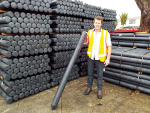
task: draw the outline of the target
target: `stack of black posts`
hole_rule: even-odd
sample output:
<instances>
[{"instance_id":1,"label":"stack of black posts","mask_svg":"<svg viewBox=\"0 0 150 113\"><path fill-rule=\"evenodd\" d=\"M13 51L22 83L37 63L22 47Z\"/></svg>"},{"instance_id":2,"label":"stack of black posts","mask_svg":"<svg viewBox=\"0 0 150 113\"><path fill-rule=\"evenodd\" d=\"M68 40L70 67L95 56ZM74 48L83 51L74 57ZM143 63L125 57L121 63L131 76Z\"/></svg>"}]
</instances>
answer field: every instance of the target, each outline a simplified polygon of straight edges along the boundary
<instances>
[{"instance_id":1,"label":"stack of black posts","mask_svg":"<svg viewBox=\"0 0 150 113\"><path fill-rule=\"evenodd\" d=\"M85 16L84 17L92 19L96 17L97 16L102 16L102 11L101 7L97 6L90 5L85 3L84 6L84 10Z\"/></svg>"},{"instance_id":2,"label":"stack of black posts","mask_svg":"<svg viewBox=\"0 0 150 113\"><path fill-rule=\"evenodd\" d=\"M53 29L49 28L52 23L48 14L40 13L47 10L41 11L43 6L45 10L50 6L47 0L40 1L18 0L7 0L9 1L2 0L0 3L0 9L4 11L0 15L1 16L0 21L0 34L1 32L0 39L0 76L0 93L8 103L10 103L37 93L51 87L50 80L51 78L48 72L51 70L50 64L50 59L48 55L52 50L50 46L51 42L50 36L44 33L51 33ZM34 10L30 10L34 8Z\"/></svg>"},{"instance_id":3,"label":"stack of black posts","mask_svg":"<svg viewBox=\"0 0 150 113\"><path fill-rule=\"evenodd\" d=\"M2 36L1 37L1 44L0 55L1 53L0 61L1 59L0 66L0 78L1 76L0 84L0 88L2 88L2 95L9 104L13 101L17 101L17 100L39 92L40 91L44 91L42 90L50 87L50 86L49 82L50 78L49 74L47 73L51 68L49 65L50 59L47 53L52 51L52 50L49 46L51 40L50 40L48 35L15 35L13 36L8 35Z\"/></svg>"},{"instance_id":4,"label":"stack of black posts","mask_svg":"<svg viewBox=\"0 0 150 113\"><path fill-rule=\"evenodd\" d=\"M102 16L104 21L102 25L102 28L108 30L110 32L114 32L115 30L115 22L113 22L117 20L116 17L116 11L111 9L103 8L102 11Z\"/></svg>"},{"instance_id":5,"label":"stack of black posts","mask_svg":"<svg viewBox=\"0 0 150 113\"><path fill-rule=\"evenodd\" d=\"M83 15L84 17L83 7L83 3L79 1L63 0L65 1L57 0L53 0L50 5L52 9L52 13L50 14L60 15L58 16L51 16L52 23L51 27L53 31L54 34L51 34L49 35L52 41L51 48L52 46L52 51L49 55L50 59L51 57L51 62L50 64L51 68L52 68L50 72L51 78L51 85L54 86L59 84L64 74L68 64L73 54L79 40L81 32L83 31L82 24L83 26L82 17ZM77 59L75 64L73 67L68 79L68 81L73 80L79 78L79 68L77 64L79 61L80 63L80 59Z\"/></svg>"},{"instance_id":6,"label":"stack of black posts","mask_svg":"<svg viewBox=\"0 0 150 113\"><path fill-rule=\"evenodd\" d=\"M150 34L136 34L132 33L124 34L126 33L122 34L113 33L111 34L112 44L114 45L118 45L128 47L136 47L134 48L138 47L141 48L145 48L149 49L150 43Z\"/></svg>"},{"instance_id":7,"label":"stack of black posts","mask_svg":"<svg viewBox=\"0 0 150 113\"><path fill-rule=\"evenodd\" d=\"M55 32L58 32L59 29L62 32L72 32L67 30L71 30L70 27L76 29L77 26L77 32L81 31L86 30L86 31L92 28L93 28L93 18L95 18L97 16L102 16L104 20L105 21L106 21L102 27L103 29L107 29L109 32L113 32L115 28L115 26L114 22L111 22L116 20L116 11L108 9L103 9L100 7L87 4L83 4L83 2L75 0L74 1L68 0L60 1L62 0L55 0L51 2L50 6L52 9L52 13L50 14L64 15L64 16L66 15L71 16L71 17L65 18L59 18L59 17L54 19L54 20L58 20L54 22L58 24L65 24L67 26L69 24L73 25L75 26L70 26L63 30L63 28L57 27L59 28L55 29ZM71 19L72 15L74 17L79 17L80 19L81 20L76 19L72 20L72 17ZM63 23L63 21L67 21L65 20L69 21L66 23ZM70 24L69 22L70 20L71 22ZM82 26L80 29L80 25ZM83 19L83 24L82 22ZM84 29L81 29L82 28Z\"/></svg>"},{"instance_id":8,"label":"stack of black posts","mask_svg":"<svg viewBox=\"0 0 150 113\"><path fill-rule=\"evenodd\" d=\"M47 73L51 68L49 65L50 59L49 59L47 54L42 54L44 55L37 55L33 56L23 57L18 58L18 57L15 58L11 57L11 59L5 58L1 58L0 69L1 80L0 81L0 88L2 91L2 93L1 93L4 98L8 103L12 103L12 102L22 98L27 97L30 95L32 95L51 87L51 86L49 83L50 78L49 73Z\"/></svg>"},{"instance_id":9,"label":"stack of black posts","mask_svg":"<svg viewBox=\"0 0 150 113\"><path fill-rule=\"evenodd\" d=\"M112 44L119 45L125 44L124 45L120 47L118 46L113 46L111 58L109 66L105 68L104 75L104 79L107 81L126 87L143 92L150 94L150 87L149 89L150 81L150 75L149 77L150 71L150 65L149 67L150 59L150 54L149 45L150 37L149 39L150 34L144 34L126 33L111 33Z\"/></svg>"},{"instance_id":10,"label":"stack of black posts","mask_svg":"<svg viewBox=\"0 0 150 113\"><path fill-rule=\"evenodd\" d=\"M108 21L104 21L102 25L102 28L108 30L110 32L114 32L115 30L115 23L113 22L108 22L110 21L106 22Z\"/></svg>"},{"instance_id":11,"label":"stack of black posts","mask_svg":"<svg viewBox=\"0 0 150 113\"><path fill-rule=\"evenodd\" d=\"M79 75L82 76L86 76L87 74L87 62L88 58L87 53L87 44L84 44L81 51L80 52L79 56L80 62L78 63L79 69Z\"/></svg>"},{"instance_id":12,"label":"stack of black posts","mask_svg":"<svg viewBox=\"0 0 150 113\"><path fill-rule=\"evenodd\" d=\"M52 12L52 9L50 7L51 0L30 0L32 1L28 0L1 0L0 7L0 9L5 10L17 11L26 12L30 12L34 13L32 12L44 13L48 13L48 14Z\"/></svg>"},{"instance_id":13,"label":"stack of black posts","mask_svg":"<svg viewBox=\"0 0 150 113\"><path fill-rule=\"evenodd\" d=\"M81 25L82 27L82 22L83 24L82 19L82 18L73 17L67 16L51 16L52 23L51 27L53 31L53 32L58 33L81 33L82 30L83 32Z\"/></svg>"},{"instance_id":14,"label":"stack of black posts","mask_svg":"<svg viewBox=\"0 0 150 113\"><path fill-rule=\"evenodd\" d=\"M75 49L76 46L78 42L80 35L81 34L51 34L48 36L52 37L50 39L52 40L51 49L52 47L53 51L66 51Z\"/></svg>"},{"instance_id":15,"label":"stack of black posts","mask_svg":"<svg viewBox=\"0 0 150 113\"><path fill-rule=\"evenodd\" d=\"M53 0L50 5L52 9L52 14L56 14L60 16L51 16L52 23L51 27L53 32L49 35L51 40L52 40L51 47L52 47L52 51L49 55L49 56L51 60L51 64L50 62L51 69L50 73L51 77L51 85L54 86L58 85L61 81L62 78L64 74L68 64L73 54L79 40L81 33L83 30L82 26L83 24L82 20L83 22L82 16L84 15L83 8L83 3L79 1L63 0L65 1L57 0ZM77 64L79 61L80 63L80 59L78 58L75 63L69 76L68 81L73 80L79 78L79 68Z\"/></svg>"},{"instance_id":16,"label":"stack of black posts","mask_svg":"<svg viewBox=\"0 0 150 113\"><path fill-rule=\"evenodd\" d=\"M52 9L52 14L63 15L78 16L84 16L83 7L83 2L81 1L74 0L76 1L68 0L63 0L65 1L59 0L53 0L52 2L51 0L50 6Z\"/></svg>"},{"instance_id":17,"label":"stack of black posts","mask_svg":"<svg viewBox=\"0 0 150 113\"><path fill-rule=\"evenodd\" d=\"M115 24L116 23L112 22L116 20L116 12L113 10L103 8L105 9L100 8L102 7L91 6L93 5L84 4L85 19L84 17L83 22L84 22L83 25L84 30L88 31L90 29L94 28L93 23L93 18L95 18L97 16L101 16L103 19L102 29L108 30L110 32L114 32L115 30Z\"/></svg>"},{"instance_id":18,"label":"stack of black posts","mask_svg":"<svg viewBox=\"0 0 150 113\"><path fill-rule=\"evenodd\" d=\"M117 15L116 11L111 9L104 8L103 7L102 12L103 19L108 21L111 20L112 21L116 21L117 20L116 17L116 13Z\"/></svg>"},{"instance_id":19,"label":"stack of black posts","mask_svg":"<svg viewBox=\"0 0 150 113\"><path fill-rule=\"evenodd\" d=\"M12 34L20 33L18 34L27 33L25 34L32 33L50 33L52 32L52 28L51 30L50 26L52 23L51 19L50 21L50 16L48 15L31 13L19 12L16 11L16 12L9 11L1 14L0 23L1 24L0 27L0 32L3 33L14 33Z\"/></svg>"},{"instance_id":20,"label":"stack of black posts","mask_svg":"<svg viewBox=\"0 0 150 113\"><path fill-rule=\"evenodd\" d=\"M32 55L36 54L43 53L51 52L52 50L50 46L51 40L48 35L0 35L1 40L2 38L1 44L0 53L5 56L9 58L11 57L15 57Z\"/></svg>"},{"instance_id":21,"label":"stack of black posts","mask_svg":"<svg viewBox=\"0 0 150 113\"><path fill-rule=\"evenodd\" d=\"M0 14L1 18L0 19L0 56L0 93L9 104L20 99L37 93L51 87L59 84L65 72L67 66L72 56L77 45L82 31L87 31L93 28L93 18L97 16L102 16L104 19L104 23L103 28L113 32L114 21L116 12L112 10L101 9L101 7L92 6L87 4L83 4L83 2L78 0L27 0L0 0L0 8L2 12ZM87 45L84 45L73 67L69 77L68 81L76 79L87 74Z\"/></svg>"},{"instance_id":22,"label":"stack of black posts","mask_svg":"<svg viewBox=\"0 0 150 113\"><path fill-rule=\"evenodd\" d=\"M51 42L52 51L49 55L50 60L51 58L51 64L50 62L51 69L50 73L51 77L51 85L54 86L58 85L60 83L63 76L65 72L67 66L74 52L74 50L79 40L80 36L80 34L50 34L49 36L51 37L52 43ZM79 69L77 64L76 64L73 67L73 68L69 76L68 81L73 80L79 78L79 74L78 73ZM78 63L80 59L77 59L76 62L77 63Z\"/></svg>"}]
</instances>

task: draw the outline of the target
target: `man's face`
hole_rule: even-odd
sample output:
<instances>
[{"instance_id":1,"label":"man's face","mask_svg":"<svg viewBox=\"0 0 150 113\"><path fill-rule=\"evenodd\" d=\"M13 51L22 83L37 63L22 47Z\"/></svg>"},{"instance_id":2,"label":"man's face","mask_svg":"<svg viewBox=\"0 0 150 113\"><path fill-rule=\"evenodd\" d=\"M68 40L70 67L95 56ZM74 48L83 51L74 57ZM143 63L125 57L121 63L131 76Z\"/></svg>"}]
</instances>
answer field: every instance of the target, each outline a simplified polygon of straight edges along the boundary
<instances>
[{"instance_id":1,"label":"man's face","mask_svg":"<svg viewBox=\"0 0 150 113\"><path fill-rule=\"evenodd\" d=\"M93 24L95 28L95 30L100 30L102 23L101 25L101 20L97 20L97 18Z\"/></svg>"}]
</instances>

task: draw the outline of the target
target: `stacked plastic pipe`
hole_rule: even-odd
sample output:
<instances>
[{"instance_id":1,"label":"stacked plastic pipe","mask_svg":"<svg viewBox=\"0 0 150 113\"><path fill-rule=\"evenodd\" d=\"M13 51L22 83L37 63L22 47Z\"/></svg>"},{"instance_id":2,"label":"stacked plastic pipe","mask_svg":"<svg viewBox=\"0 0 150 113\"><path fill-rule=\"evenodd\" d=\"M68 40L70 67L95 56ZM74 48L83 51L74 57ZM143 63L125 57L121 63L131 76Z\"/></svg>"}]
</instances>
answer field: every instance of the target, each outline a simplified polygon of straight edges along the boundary
<instances>
[{"instance_id":1,"label":"stacked plastic pipe","mask_svg":"<svg viewBox=\"0 0 150 113\"><path fill-rule=\"evenodd\" d=\"M116 13L114 10L104 9L100 7L94 6L87 4L83 4L83 2L75 0L30 0L0 0L0 9L4 11L0 15L1 16L0 21L0 56L0 93L8 103L10 103L37 93L60 83L66 68L73 54L80 37L82 31L86 31L93 28L93 18L97 16L103 16L104 20L103 28L110 31L114 31L114 22ZM87 48L87 44L81 51L75 63L69 76L68 81L76 79L87 74L87 53L86 55Z\"/></svg>"},{"instance_id":2,"label":"stacked plastic pipe","mask_svg":"<svg viewBox=\"0 0 150 113\"><path fill-rule=\"evenodd\" d=\"M25 12L28 11L26 12L30 12L34 13L32 12L45 13L51 13L52 11L52 9L50 7L51 0L31 0L33 1L27 0L1 0L0 7L0 9L5 10L17 11L17 10Z\"/></svg>"},{"instance_id":3,"label":"stacked plastic pipe","mask_svg":"<svg viewBox=\"0 0 150 113\"><path fill-rule=\"evenodd\" d=\"M70 60L74 52L74 50L79 40L80 36L80 34L50 34L49 36L50 36L52 41L51 48L52 46L52 51L49 55L50 60L51 58L51 64L50 62L51 69L50 73L51 77L51 81L50 81L52 86L55 86L59 84L60 83L63 76ZM73 80L79 78L79 73L78 75L79 69L79 68L77 64L75 64L73 67L68 79L68 81ZM80 59L77 59L76 62L77 63L80 62Z\"/></svg>"},{"instance_id":4,"label":"stacked plastic pipe","mask_svg":"<svg viewBox=\"0 0 150 113\"><path fill-rule=\"evenodd\" d=\"M114 44L113 42L118 45L124 44L124 45L120 47L116 46L113 46L111 58L109 66L105 68L104 75L104 80L120 85L126 87L136 90L146 93L150 94L150 87L149 89L150 81L150 75L149 77L150 71L150 65L149 67L150 61L150 57L149 42L149 38L150 34L143 34L125 33L122 34L118 33L113 33L111 34L112 44ZM129 44L133 45L130 48Z\"/></svg>"},{"instance_id":5,"label":"stacked plastic pipe","mask_svg":"<svg viewBox=\"0 0 150 113\"><path fill-rule=\"evenodd\" d=\"M87 51L87 45L83 45L82 50L80 52L79 56L80 62L78 63L79 69L79 74L82 78L82 76L86 76L87 74L87 58L88 60Z\"/></svg>"},{"instance_id":6,"label":"stacked plastic pipe","mask_svg":"<svg viewBox=\"0 0 150 113\"><path fill-rule=\"evenodd\" d=\"M100 7L93 6L88 4L84 4L84 8L85 16L86 18L82 21L84 21L83 26L84 30L88 30L94 28L93 23L93 18L97 17L95 16L99 16L103 17L103 23L102 28L108 30L110 32L114 32L115 30L115 24L116 23L112 22L116 20L116 11L114 10L107 9L105 8L103 9Z\"/></svg>"},{"instance_id":7,"label":"stacked plastic pipe","mask_svg":"<svg viewBox=\"0 0 150 113\"><path fill-rule=\"evenodd\" d=\"M150 34L141 34L129 33L125 34L127 33L118 34L120 33L111 33L111 36L112 44L118 46L118 45L128 47L132 47L137 48L135 47L141 48L145 48L149 49L150 47L149 48L150 44L150 36L149 38Z\"/></svg>"},{"instance_id":8,"label":"stacked plastic pipe","mask_svg":"<svg viewBox=\"0 0 150 113\"><path fill-rule=\"evenodd\" d=\"M51 40L50 40L48 35L14 35L12 36L8 35L4 35L6 36L2 36L0 52L1 56L0 57L0 87L2 94L2 95L7 102L10 103L37 93L51 87L50 80L50 76L48 72L49 70L50 72L51 68L49 65L50 59L47 53L52 51L49 44L50 44Z\"/></svg>"},{"instance_id":9,"label":"stacked plastic pipe","mask_svg":"<svg viewBox=\"0 0 150 113\"><path fill-rule=\"evenodd\" d=\"M0 15L1 16L0 21L0 34L1 32L0 39L1 39L0 44L0 93L8 103L11 103L18 100L38 93L46 89L51 87L50 80L50 74L48 73L51 69L50 64L49 66L50 59L48 55L48 53L52 51L52 48L50 47L51 41L49 35L44 33L51 33L52 29L50 28L50 24L52 24L52 22L49 15L45 13L46 14L41 14L41 11L42 7L37 5L42 4L44 7L44 3L47 10L48 8L48 4L50 7L49 3L46 3L46 0L42 1L16 0L9 0L7 1L3 0L1 1L0 2L0 9L6 11L3 11ZM32 9L32 7L33 3L35 6L35 10L38 6L39 12L36 13L36 10L32 11L27 9L28 8Z\"/></svg>"},{"instance_id":10,"label":"stacked plastic pipe","mask_svg":"<svg viewBox=\"0 0 150 113\"><path fill-rule=\"evenodd\" d=\"M82 23L82 18L73 17L67 16L53 16L51 17L52 23L51 27L53 31L53 32L58 33L81 33L81 31L83 31L82 27L83 21Z\"/></svg>"},{"instance_id":11,"label":"stacked plastic pipe","mask_svg":"<svg viewBox=\"0 0 150 113\"><path fill-rule=\"evenodd\" d=\"M32 13L18 12L17 11L15 12L9 11L1 14L0 23L1 23L0 28L0 33L10 33L8 34L12 33L15 34L20 33L18 34L27 33L25 34L32 33L50 33L52 32L52 28L51 30L50 26L52 23L51 19L50 21L50 17L49 15L41 14Z\"/></svg>"}]
</instances>

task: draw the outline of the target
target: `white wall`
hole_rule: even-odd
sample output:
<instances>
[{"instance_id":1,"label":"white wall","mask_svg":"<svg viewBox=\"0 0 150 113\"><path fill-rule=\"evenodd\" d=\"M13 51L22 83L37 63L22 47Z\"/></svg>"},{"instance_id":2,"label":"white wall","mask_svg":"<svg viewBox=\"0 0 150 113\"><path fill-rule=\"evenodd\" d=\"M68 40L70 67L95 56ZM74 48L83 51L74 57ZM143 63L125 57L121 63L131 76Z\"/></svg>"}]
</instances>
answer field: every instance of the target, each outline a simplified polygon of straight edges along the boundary
<instances>
[{"instance_id":1,"label":"white wall","mask_svg":"<svg viewBox=\"0 0 150 113\"><path fill-rule=\"evenodd\" d=\"M132 26L134 27L135 26L140 26L140 17L131 17L133 18L128 18L128 19L125 25L123 26L125 27L129 26L127 27ZM122 27L120 20L118 20L118 24L116 28L117 29L121 29ZM130 24L130 22L129 24L130 20L135 20L135 24Z\"/></svg>"}]
</instances>

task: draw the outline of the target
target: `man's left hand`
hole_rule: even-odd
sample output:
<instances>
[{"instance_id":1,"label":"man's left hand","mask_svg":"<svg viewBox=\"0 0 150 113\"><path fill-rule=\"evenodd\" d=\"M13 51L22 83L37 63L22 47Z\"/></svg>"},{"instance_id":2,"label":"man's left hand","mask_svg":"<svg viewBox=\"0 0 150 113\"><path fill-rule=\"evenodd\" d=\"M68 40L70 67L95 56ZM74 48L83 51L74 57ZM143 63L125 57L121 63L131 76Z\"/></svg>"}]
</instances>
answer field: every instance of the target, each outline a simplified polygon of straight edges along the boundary
<instances>
[{"instance_id":1,"label":"man's left hand","mask_svg":"<svg viewBox=\"0 0 150 113\"><path fill-rule=\"evenodd\" d=\"M106 59L105 62L105 68L108 64L109 66L110 60L110 59Z\"/></svg>"}]
</instances>

